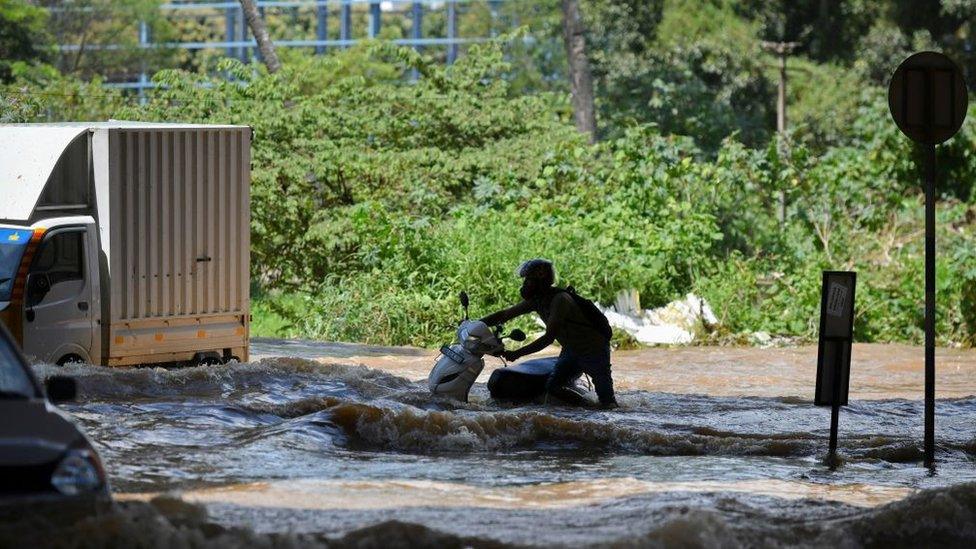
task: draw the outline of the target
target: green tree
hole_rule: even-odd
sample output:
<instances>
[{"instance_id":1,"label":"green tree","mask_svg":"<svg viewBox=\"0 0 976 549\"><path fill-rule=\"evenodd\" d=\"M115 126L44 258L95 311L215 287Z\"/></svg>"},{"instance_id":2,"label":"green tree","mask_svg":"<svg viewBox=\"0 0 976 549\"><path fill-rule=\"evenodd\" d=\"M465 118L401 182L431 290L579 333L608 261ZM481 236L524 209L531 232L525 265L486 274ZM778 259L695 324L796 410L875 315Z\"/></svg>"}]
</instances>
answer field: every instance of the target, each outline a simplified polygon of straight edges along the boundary
<instances>
[{"instance_id":1,"label":"green tree","mask_svg":"<svg viewBox=\"0 0 976 549\"><path fill-rule=\"evenodd\" d=\"M49 30L58 43L65 46L58 54L55 63L62 72L88 79L98 76L109 79L131 80L143 70L168 66L173 56L172 50L158 45L170 40L172 27L159 8L163 0L77 0L70 2L55 0L39 0L39 4L47 8L50 13ZM150 48L140 48L140 34L143 30L148 33L148 39L157 45Z\"/></svg>"},{"instance_id":2,"label":"green tree","mask_svg":"<svg viewBox=\"0 0 976 549\"><path fill-rule=\"evenodd\" d=\"M865 0L773 0L739 0L736 5L735 12L759 25L757 38L770 41L792 41L801 43L796 52L815 60L849 63L857 53L856 47L860 39L871 27L873 23L886 15L889 2Z\"/></svg>"},{"instance_id":3,"label":"green tree","mask_svg":"<svg viewBox=\"0 0 976 549\"><path fill-rule=\"evenodd\" d=\"M603 119L608 122L608 135L618 135L629 126L648 123L657 124L662 132L691 136L708 151L715 151L726 136L736 132L744 142L761 146L768 138L772 124L773 88L764 73L764 58L755 35L755 26L736 14L731 3L708 0L668 0L661 4L653 1L636 13L643 14L643 24L627 23L633 30L609 41L621 47L620 51L601 60L601 84L599 96ZM639 37L650 33L643 44Z\"/></svg>"},{"instance_id":4,"label":"green tree","mask_svg":"<svg viewBox=\"0 0 976 549\"><path fill-rule=\"evenodd\" d=\"M30 64L47 61L50 54L49 48L50 38L46 31L47 17L46 11L23 0L0 0L0 83L10 82L13 78L14 64L20 62Z\"/></svg>"}]
</instances>

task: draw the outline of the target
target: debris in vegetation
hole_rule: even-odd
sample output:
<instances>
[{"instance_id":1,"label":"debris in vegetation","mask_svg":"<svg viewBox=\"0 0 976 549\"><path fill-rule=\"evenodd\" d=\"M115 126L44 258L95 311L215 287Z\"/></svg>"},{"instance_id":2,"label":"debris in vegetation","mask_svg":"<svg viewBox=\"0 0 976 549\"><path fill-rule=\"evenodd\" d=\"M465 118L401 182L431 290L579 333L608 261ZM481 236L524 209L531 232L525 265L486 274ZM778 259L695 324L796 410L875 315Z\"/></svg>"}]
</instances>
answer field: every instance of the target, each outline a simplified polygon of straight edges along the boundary
<instances>
[{"instance_id":1,"label":"debris in vegetation","mask_svg":"<svg viewBox=\"0 0 976 549\"><path fill-rule=\"evenodd\" d=\"M703 331L709 330L719 322L709 304L701 297L689 293L684 299L675 301L659 308L643 310L639 315L628 314L616 311L614 307L606 308L600 306L613 328L623 330L632 336L639 342L646 345L663 344L689 344Z\"/></svg>"}]
</instances>

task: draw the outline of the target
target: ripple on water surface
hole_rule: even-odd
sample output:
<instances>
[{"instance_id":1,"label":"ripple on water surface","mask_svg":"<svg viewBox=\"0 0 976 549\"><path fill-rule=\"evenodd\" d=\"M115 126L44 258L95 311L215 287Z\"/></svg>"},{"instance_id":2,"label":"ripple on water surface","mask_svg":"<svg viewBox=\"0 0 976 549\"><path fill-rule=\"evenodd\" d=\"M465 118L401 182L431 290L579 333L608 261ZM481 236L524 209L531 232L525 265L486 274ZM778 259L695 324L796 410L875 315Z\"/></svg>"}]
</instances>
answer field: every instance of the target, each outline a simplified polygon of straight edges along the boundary
<instances>
[{"instance_id":1,"label":"ripple on water surface","mask_svg":"<svg viewBox=\"0 0 976 549\"><path fill-rule=\"evenodd\" d=\"M914 512L909 499L872 512L872 526L855 518L857 506L875 506L900 499L928 487L958 503L973 493L952 485L974 480L972 421L976 403L955 380L956 397L939 401L939 473L931 477L920 467L921 401L909 398L876 398L889 381L879 381L842 412L841 445L846 464L832 473L821 466L830 414L797 394L795 377L808 374L810 368L797 362L794 373L786 362L803 359L806 350L781 351L755 366L759 372L781 369L771 385L749 394L754 378L740 387L698 383L696 391L681 391L691 373L663 380L678 365L655 366L660 354L643 367L656 385L642 378L634 356L624 356L615 366L622 409L607 412L550 406L514 407L492 403L482 382L475 386L470 404L431 398L422 379L433 357L425 351L387 349L359 355L344 347L345 356L314 356L315 345L300 347L306 358L263 358L247 364L179 369L146 368L113 370L81 365L35 367L41 376L65 372L79 380L80 401L66 407L89 433L106 460L116 491L149 494L181 489L188 500L203 503L221 524L258 524L260 532L274 532L281 523L298 532L367 536L395 508L398 516L424 526L390 525L389 529L418 528L431 535L522 543L544 540L550 520L515 519L504 507L545 510L566 514L562 540L566 543L599 541L597 521L620 521L631 526L608 539L646 541L713 533L753 540L747 516L773 522L782 507L804 509L807 516L821 503L833 501L834 516L855 539L875 539L877 523ZM765 356L753 350L724 354L725 365L706 350L680 350L690 372L742 368L742 361ZM523 533L491 532L498 521L517 521ZM883 380L887 365L864 362L877 373L860 378ZM131 512L156 512L154 506L132 501ZM816 526L813 539L826 540L830 528ZM966 356L953 359L969 369ZM594 516L579 519L581 508Z\"/></svg>"}]
</instances>

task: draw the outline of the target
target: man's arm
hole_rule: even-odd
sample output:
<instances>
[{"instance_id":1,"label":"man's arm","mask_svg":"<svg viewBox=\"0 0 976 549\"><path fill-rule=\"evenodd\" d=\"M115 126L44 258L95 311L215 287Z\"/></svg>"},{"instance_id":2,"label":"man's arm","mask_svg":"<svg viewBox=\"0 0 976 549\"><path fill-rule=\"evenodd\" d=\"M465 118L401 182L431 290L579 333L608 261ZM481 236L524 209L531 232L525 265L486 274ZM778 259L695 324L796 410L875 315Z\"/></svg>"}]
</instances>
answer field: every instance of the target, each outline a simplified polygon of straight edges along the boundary
<instances>
[{"instance_id":1,"label":"man's arm","mask_svg":"<svg viewBox=\"0 0 976 549\"><path fill-rule=\"evenodd\" d=\"M533 311L532 305L528 300L524 300L519 303L511 307L496 312L484 317L480 320L489 326L503 324L514 318Z\"/></svg>"},{"instance_id":2,"label":"man's arm","mask_svg":"<svg viewBox=\"0 0 976 549\"><path fill-rule=\"evenodd\" d=\"M522 357L541 351L553 343L562 326L566 311L564 297L569 298L564 294L555 296L549 318L546 322L546 330L544 334L534 341L514 351L505 351L505 360L514 361Z\"/></svg>"},{"instance_id":3,"label":"man's arm","mask_svg":"<svg viewBox=\"0 0 976 549\"><path fill-rule=\"evenodd\" d=\"M508 361L513 362L523 357L543 350L554 342L555 337L548 329L544 334L534 341L514 351L505 351L502 356Z\"/></svg>"}]
</instances>

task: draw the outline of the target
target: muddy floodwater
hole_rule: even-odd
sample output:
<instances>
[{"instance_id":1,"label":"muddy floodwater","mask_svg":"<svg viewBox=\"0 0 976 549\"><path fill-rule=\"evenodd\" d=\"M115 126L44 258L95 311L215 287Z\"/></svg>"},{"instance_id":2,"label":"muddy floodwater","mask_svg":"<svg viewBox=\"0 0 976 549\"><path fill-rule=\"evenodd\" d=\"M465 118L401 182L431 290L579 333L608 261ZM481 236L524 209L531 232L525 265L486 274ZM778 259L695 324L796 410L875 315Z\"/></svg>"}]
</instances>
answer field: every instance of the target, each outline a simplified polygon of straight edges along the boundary
<instances>
[{"instance_id":1,"label":"muddy floodwater","mask_svg":"<svg viewBox=\"0 0 976 549\"><path fill-rule=\"evenodd\" d=\"M922 466L922 348L892 345L855 345L849 406L841 410L839 447L844 463L833 472L824 466L830 410L813 406L816 349L686 348L616 352L613 369L621 409L605 411L539 405L515 407L492 402L484 383L500 361L490 358L467 404L432 398L425 381L437 353L428 350L256 339L250 363L169 370L34 366L40 376L67 372L79 381L80 401L64 407L90 435L106 463L116 498L125 505L186 506L183 526L164 535L185 536L217 545L295 538L309 544L393 546L397 543L484 546L524 545L843 546L907 545L915 541L965 546L976 540L976 351L938 349L937 467L933 473ZM150 537L162 534L135 521L125 535Z\"/></svg>"}]
</instances>

